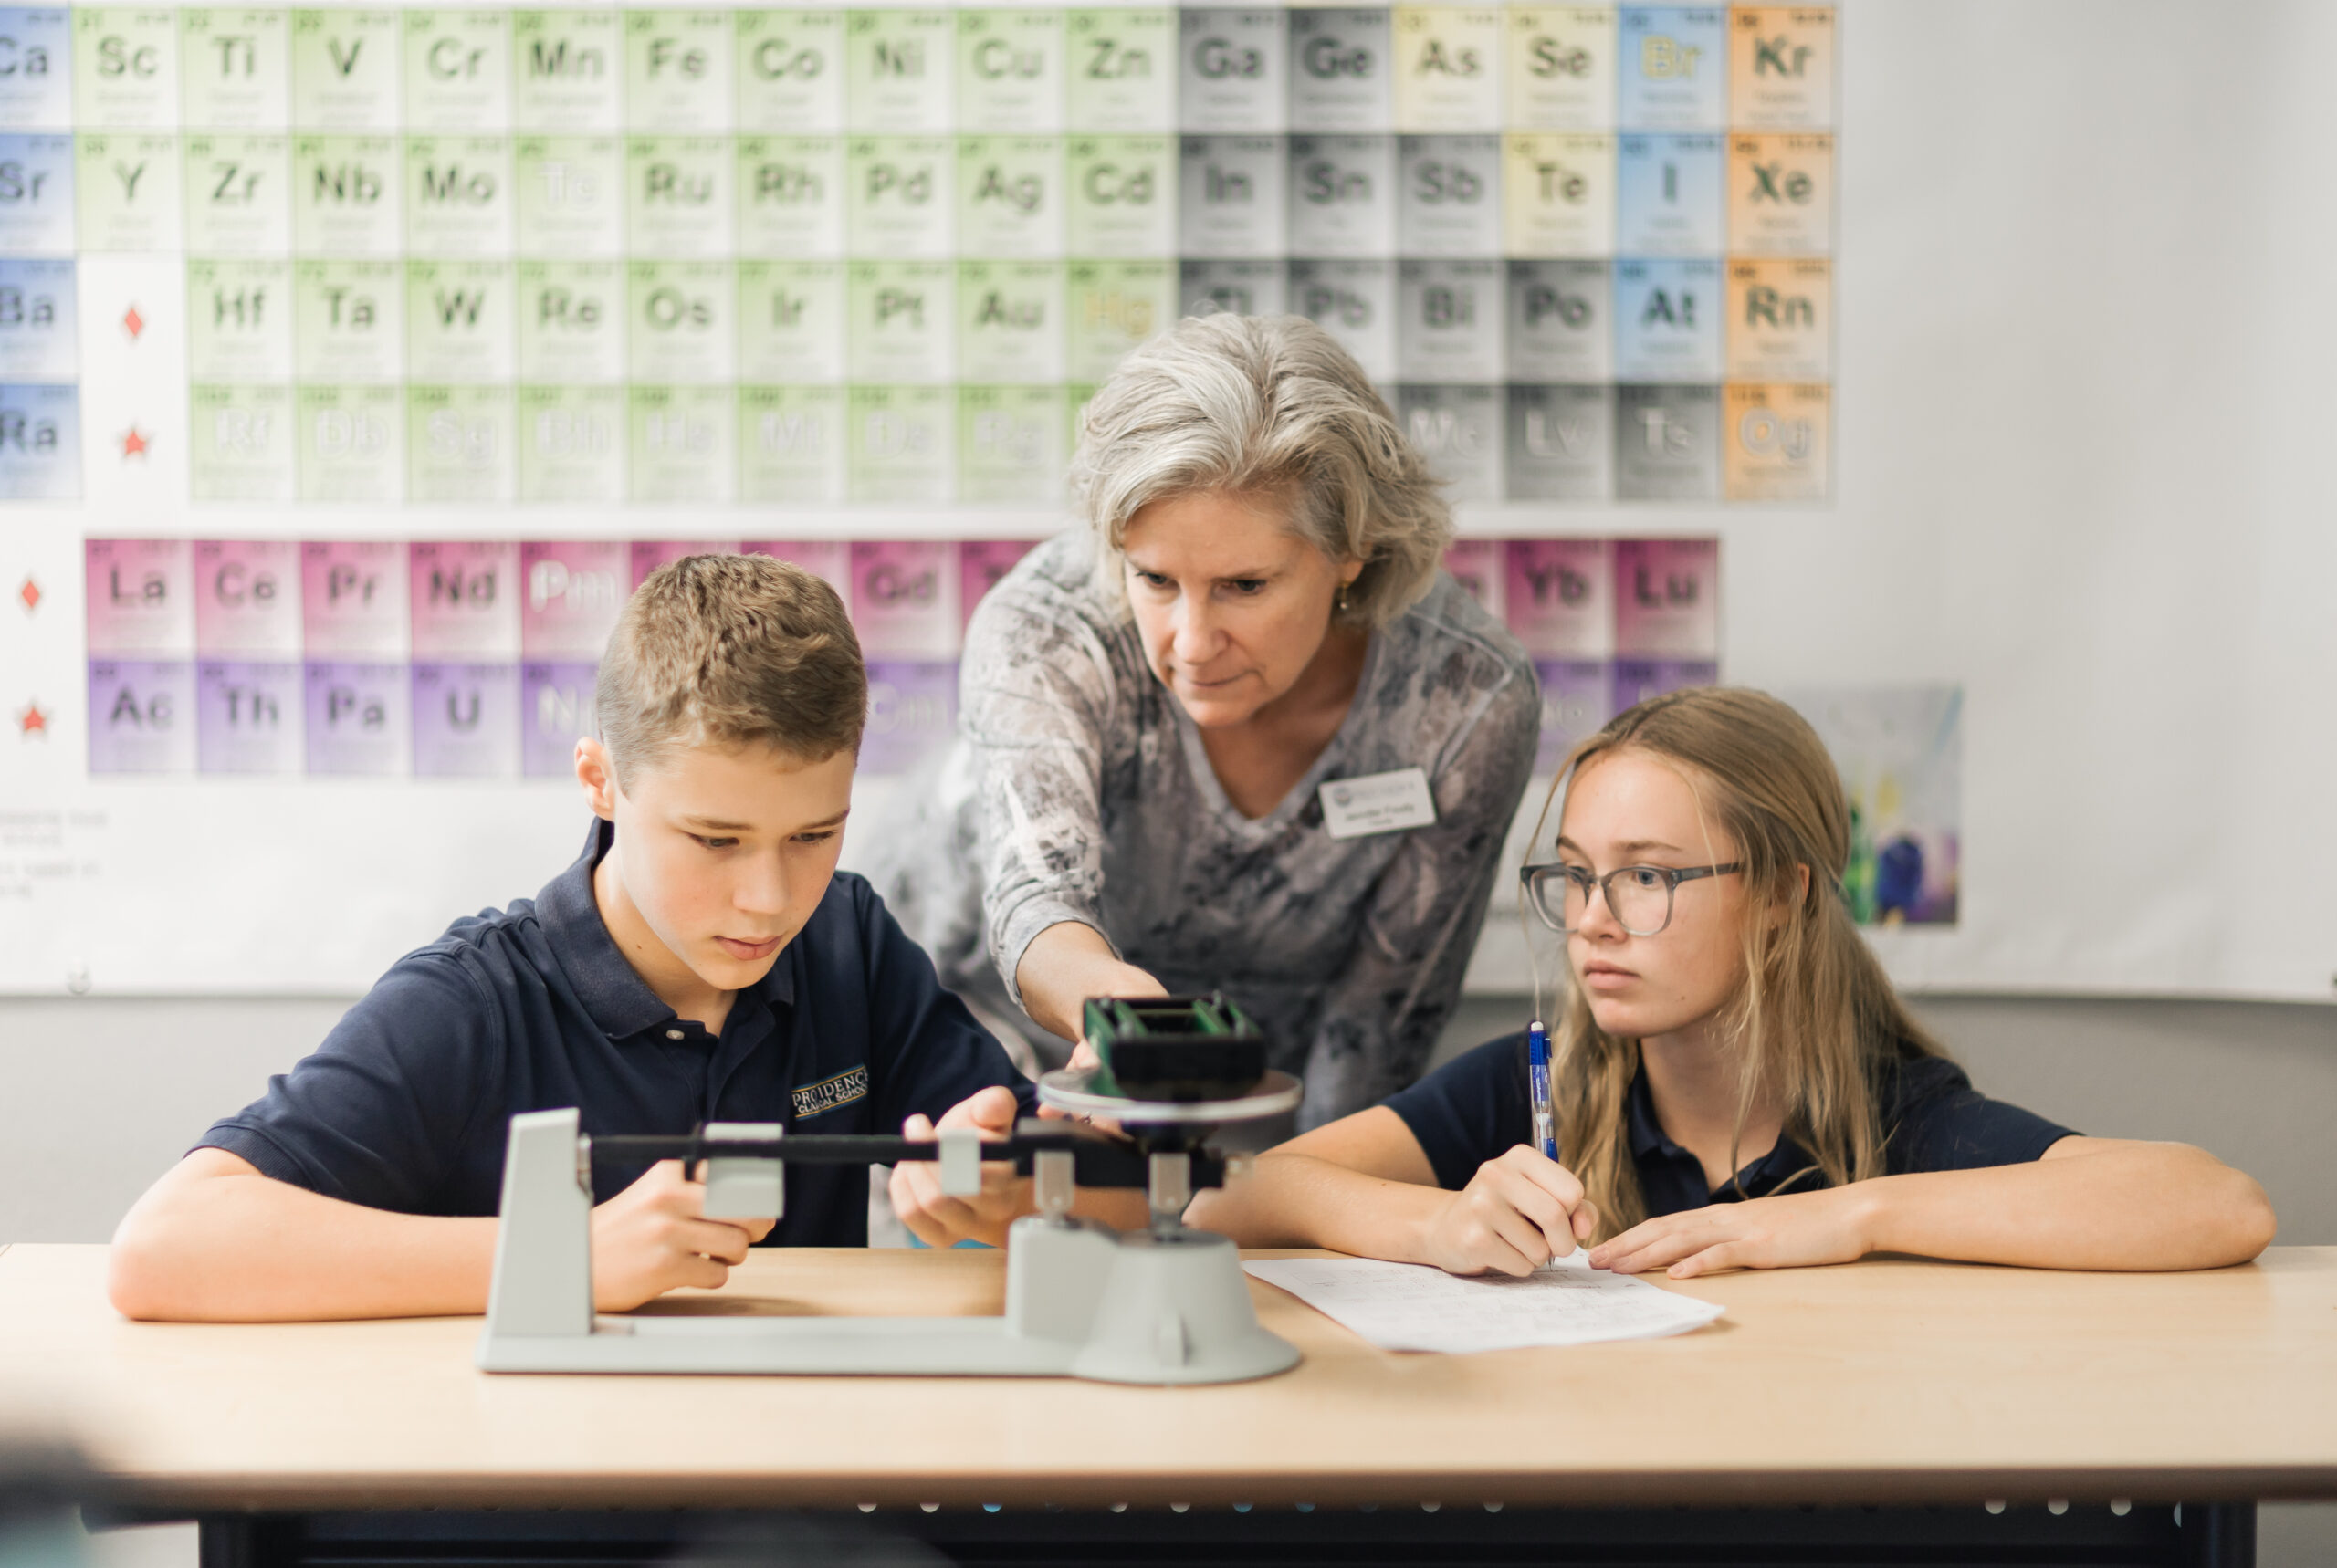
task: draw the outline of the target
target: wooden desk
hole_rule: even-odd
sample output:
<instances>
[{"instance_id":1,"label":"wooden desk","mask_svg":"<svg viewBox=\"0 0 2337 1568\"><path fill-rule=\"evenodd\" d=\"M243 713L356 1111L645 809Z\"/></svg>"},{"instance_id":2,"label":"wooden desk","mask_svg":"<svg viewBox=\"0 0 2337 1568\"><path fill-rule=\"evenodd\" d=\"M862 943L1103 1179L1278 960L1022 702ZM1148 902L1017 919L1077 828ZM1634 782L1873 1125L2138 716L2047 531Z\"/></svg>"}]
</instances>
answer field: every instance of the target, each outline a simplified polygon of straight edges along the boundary
<instances>
[{"instance_id":1,"label":"wooden desk","mask_svg":"<svg viewBox=\"0 0 2337 1568\"><path fill-rule=\"evenodd\" d=\"M1676 1287L1728 1307L1714 1327L1672 1340L1449 1357L1381 1353L1276 1290L1252 1284L1262 1320L1305 1354L1294 1373L1254 1384L1191 1389L1124 1388L1059 1380L491 1377L472 1368L477 1319L256 1326L130 1324L104 1302L102 1248L17 1245L0 1253L0 1403L44 1402L69 1416L131 1501L187 1511L450 1507L835 1507L847 1504L1353 1504L1608 1508L1672 1505L2099 1503L2337 1497L2337 1249L2280 1249L2243 1268L2187 1276L2066 1274L1883 1260L1842 1268L1730 1275ZM669 1297L663 1310L789 1312L996 1312L1003 1259L992 1251L759 1251L723 1291Z\"/></svg>"}]
</instances>

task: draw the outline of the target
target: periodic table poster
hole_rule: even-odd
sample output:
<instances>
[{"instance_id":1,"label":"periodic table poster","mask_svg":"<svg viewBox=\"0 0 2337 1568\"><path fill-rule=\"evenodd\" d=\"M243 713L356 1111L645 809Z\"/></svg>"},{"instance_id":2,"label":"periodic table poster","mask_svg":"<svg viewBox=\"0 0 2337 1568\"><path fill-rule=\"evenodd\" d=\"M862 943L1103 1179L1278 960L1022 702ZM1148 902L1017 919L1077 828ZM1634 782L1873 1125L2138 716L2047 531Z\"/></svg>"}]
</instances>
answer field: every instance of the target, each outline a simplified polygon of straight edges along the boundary
<instances>
[{"instance_id":1,"label":"periodic table poster","mask_svg":"<svg viewBox=\"0 0 2337 1568\"><path fill-rule=\"evenodd\" d=\"M0 987L353 988L458 907L532 889L563 809L527 781L565 778L609 625L641 577L689 549L762 549L826 576L846 598L871 659L870 779L910 772L953 726L962 627L983 591L1064 517L1064 477L1083 403L1125 353L1187 312L1305 313L1354 351L1461 506L1453 570L1527 643L1546 688L1545 759L1640 695L1717 678L1717 544L1680 516L1831 498L1837 47L1832 7L1429 4L1339 8L1109 5L0 7L0 528L15 537L0 651L9 807L0 812ZM164 917L199 888L261 933L239 946ZM89 953L81 930L123 896L146 914ZM400 826L438 833L449 854L351 846ZM372 889L328 926L291 914L355 883ZM256 826L310 848L234 853ZM1631 507L1663 509L1662 538L1632 535Z\"/></svg>"}]
</instances>

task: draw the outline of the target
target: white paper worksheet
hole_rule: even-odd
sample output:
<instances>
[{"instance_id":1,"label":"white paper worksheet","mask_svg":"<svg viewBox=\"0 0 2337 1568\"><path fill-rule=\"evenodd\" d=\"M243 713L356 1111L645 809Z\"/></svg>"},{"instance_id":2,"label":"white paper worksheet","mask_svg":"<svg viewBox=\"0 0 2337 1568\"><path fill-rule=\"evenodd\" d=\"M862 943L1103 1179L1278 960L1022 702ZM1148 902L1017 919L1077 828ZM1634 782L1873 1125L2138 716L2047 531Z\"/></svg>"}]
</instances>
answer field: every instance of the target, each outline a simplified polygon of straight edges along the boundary
<instances>
[{"instance_id":1,"label":"white paper worksheet","mask_svg":"<svg viewBox=\"0 0 2337 1568\"><path fill-rule=\"evenodd\" d=\"M1723 1307L1663 1290L1639 1278L1593 1270L1580 1249L1523 1278L1502 1275L1461 1278L1431 1267L1360 1259L1286 1259L1246 1262L1247 1273L1290 1292L1383 1349L1458 1353L1669 1336L1700 1327L1722 1314Z\"/></svg>"}]
</instances>

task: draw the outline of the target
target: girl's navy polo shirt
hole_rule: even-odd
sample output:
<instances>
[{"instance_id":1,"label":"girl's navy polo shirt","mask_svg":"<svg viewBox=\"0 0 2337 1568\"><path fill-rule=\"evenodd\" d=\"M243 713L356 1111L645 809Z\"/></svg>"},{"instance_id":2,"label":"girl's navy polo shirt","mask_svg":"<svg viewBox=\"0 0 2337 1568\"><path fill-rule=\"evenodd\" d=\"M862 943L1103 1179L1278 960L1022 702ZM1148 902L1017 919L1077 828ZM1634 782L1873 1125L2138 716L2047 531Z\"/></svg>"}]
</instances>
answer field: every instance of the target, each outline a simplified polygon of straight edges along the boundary
<instances>
[{"instance_id":1,"label":"girl's navy polo shirt","mask_svg":"<svg viewBox=\"0 0 2337 1568\"><path fill-rule=\"evenodd\" d=\"M1975 1091L1960 1067L1945 1058L1894 1054L1884 1060L1878 1081L1886 1172L1891 1175L1994 1166L2033 1161L2070 1131L2016 1106L1987 1099ZM1505 1036L1466 1052L1383 1103L1400 1116L1426 1153L1441 1186L1452 1191L1464 1187L1482 1164L1532 1138L1525 1036ZM1825 1185L1809 1155L1790 1138L1784 1138L1719 1192L1708 1189L1700 1160L1663 1134L1642 1071L1635 1076L1627 1098L1630 1145L1647 1211L1651 1218L1772 1193L1798 1175L1788 1190L1808 1190Z\"/></svg>"},{"instance_id":2,"label":"girl's navy polo shirt","mask_svg":"<svg viewBox=\"0 0 2337 1568\"><path fill-rule=\"evenodd\" d=\"M591 876L613 831L597 821L582 857L535 898L456 922L439 940L400 959L341 1019L317 1051L270 1082L267 1096L210 1129L198 1145L235 1153L267 1176L372 1208L441 1216L486 1216L498 1212L508 1117L526 1111L578 1106L586 1134L685 1134L701 1121L781 1122L792 1132L896 1134L909 1113L939 1114L985 1086L1008 1085L1031 1112L1035 1093L858 875L838 873L814 913L760 982L738 993L718 1038L661 1003L622 956L597 913ZM786 1211L765 1245L865 1246L868 1189L863 1167L797 1166L787 1174ZM614 1197L644 1170L597 1162L594 1202Z\"/></svg>"}]
</instances>

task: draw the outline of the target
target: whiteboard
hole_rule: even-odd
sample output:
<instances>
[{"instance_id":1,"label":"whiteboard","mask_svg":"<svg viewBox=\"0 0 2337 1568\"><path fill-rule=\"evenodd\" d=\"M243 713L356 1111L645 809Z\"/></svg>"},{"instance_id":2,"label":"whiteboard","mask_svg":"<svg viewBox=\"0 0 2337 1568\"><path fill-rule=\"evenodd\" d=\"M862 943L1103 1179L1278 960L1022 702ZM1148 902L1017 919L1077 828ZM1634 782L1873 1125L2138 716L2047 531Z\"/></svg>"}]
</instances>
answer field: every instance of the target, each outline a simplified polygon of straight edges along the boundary
<instances>
[{"instance_id":1,"label":"whiteboard","mask_svg":"<svg viewBox=\"0 0 2337 1568\"><path fill-rule=\"evenodd\" d=\"M1842 5L1833 501L1820 507L1463 505L1471 536L1716 537L1722 540L1724 677L1765 687L1957 685L1964 690L1962 903L1954 926L1876 931L1875 944L1900 981L1916 990L2331 998L2337 956L2337 850L2324 827L2337 754L2328 684L2337 675L2337 540L2331 451L2337 197L2324 169L2337 121L2322 64L2337 54L2337 12L2304 4L2205 10L2174 4L1850 4ZM48 868L0 896L0 986L11 990L350 992L458 913L533 892L573 853L582 818L559 785L91 780L76 748L22 740L0 731L0 864ZM66 604L80 603L83 537L149 531L140 516L15 503L0 517L0 582L34 575ZM1003 526L913 511L875 519L809 515L753 532L948 537L1044 532L1043 513ZM81 645L2 613L0 662L64 691L80 685ZM1499 899L1471 985L1523 989L1525 945ZM691 536L702 518L563 517L561 537ZM414 537L413 517L341 514L334 534ZM883 788L868 783L858 811L875 815Z\"/></svg>"}]
</instances>

